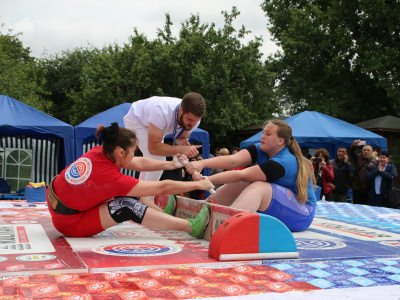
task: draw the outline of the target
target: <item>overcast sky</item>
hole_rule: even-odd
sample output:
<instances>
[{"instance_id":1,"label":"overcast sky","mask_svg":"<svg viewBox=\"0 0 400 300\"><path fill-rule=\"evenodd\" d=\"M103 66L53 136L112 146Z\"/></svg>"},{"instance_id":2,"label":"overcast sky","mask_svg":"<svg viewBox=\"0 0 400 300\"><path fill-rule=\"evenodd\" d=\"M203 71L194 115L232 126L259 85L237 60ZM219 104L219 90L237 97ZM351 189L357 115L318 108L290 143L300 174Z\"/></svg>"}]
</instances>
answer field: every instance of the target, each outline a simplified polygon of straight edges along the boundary
<instances>
[{"instance_id":1,"label":"overcast sky","mask_svg":"<svg viewBox=\"0 0 400 300\"><path fill-rule=\"evenodd\" d=\"M89 44L99 48L112 43L117 43L121 45L128 42L129 36L133 35L133 30L136 26L139 33L144 33L150 41L156 38L157 27L163 29L165 22L165 13L170 13L173 24L173 35L177 36L182 22L189 18L191 14L199 14L201 23L215 23L218 29L225 23L221 11L231 11L232 6L236 6L241 13L233 24L236 29L240 29L242 25L253 32L248 36L250 40L257 36L262 36L264 40L262 51L265 56L275 52L279 48L270 40L270 36L266 26L268 20L260 6L263 1L257 0L120 0L0 0L0 24L5 24L0 30L4 35L11 28L14 33L22 32L20 39L25 47L30 47L33 56L39 57L45 52L49 54L61 53L62 50L73 49L81 46L85 47Z\"/></svg>"}]
</instances>

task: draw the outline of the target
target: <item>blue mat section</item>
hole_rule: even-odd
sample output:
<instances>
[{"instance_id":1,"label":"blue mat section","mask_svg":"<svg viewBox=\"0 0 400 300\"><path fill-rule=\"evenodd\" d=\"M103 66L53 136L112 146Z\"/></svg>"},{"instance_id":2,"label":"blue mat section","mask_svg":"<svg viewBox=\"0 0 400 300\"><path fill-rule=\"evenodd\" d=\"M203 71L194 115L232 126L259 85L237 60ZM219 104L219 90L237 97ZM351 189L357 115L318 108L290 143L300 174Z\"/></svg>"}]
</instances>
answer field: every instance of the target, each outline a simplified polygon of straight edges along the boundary
<instances>
[{"instance_id":1,"label":"blue mat section","mask_svg":"<svg viewBox=\"0 0 400 300\"><path fill-rule=\"evenodd\" d=\"M312 284L323 289L345 288L396 285L400 284L400 259L362 259L358 260L327 261L315 263L300 263L264 262L265 263L295 277L287 281L300 281Z\"/></svg>"},{"instance_id":2,"label":"blue mat section","mask_svg":"<svg viewBox=\"0 0 400 300\"><path fill-rule=\"evenodd\" d=\"M263 261L263 263L293 276L289 281L295 280L308 283L324 289L385 286L390 285L399 285L400 281L400 210L378 207L374 207L344 203L334 203L320 200L317 207L315 219L310 229L304 232L294 234L300 258L296 260L289 260Z\"/></svg>"},{"instance_id":3,"label":"blue mat section","mask_svg":"<svg viewBox=\"0 0 400 300\"><path fill-rule=\"evenodd\" d=\"M396 209L358 205L347 203L336 203L320 201L316 211L315 219L312 225L307 231L294 234L299 254L301 259L309 260L367 258L392 257L400 257L400 211Z\"/></svg>"}]
</instances>

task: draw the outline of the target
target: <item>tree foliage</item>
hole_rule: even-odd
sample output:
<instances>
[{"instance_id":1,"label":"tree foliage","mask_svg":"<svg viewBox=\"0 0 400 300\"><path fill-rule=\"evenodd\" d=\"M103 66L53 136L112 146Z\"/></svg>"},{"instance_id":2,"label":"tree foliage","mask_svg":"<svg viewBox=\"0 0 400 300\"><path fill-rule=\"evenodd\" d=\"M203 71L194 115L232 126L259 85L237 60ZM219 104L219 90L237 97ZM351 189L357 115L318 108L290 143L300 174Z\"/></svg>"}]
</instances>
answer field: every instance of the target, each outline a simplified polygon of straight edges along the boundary
<instances>
[{"instance_id":1,"label":"tree foliage","mask_svg":"<svg viewBox=\"0 0 400 300\"><path fill-rule=\"evenodd\" d=\"M19 38L20 34L13 34L12 30L8 30L6 34L0 33L0 95L6 95L16 99L34 107L40 110L45 111L49 109L50 103L45 101L43 97L46 93L42 87L44 80L38 71L35 59L30 56L30 48L24 48L22 43Z\"/></svg>"},{"instance_id":2,"label":"tree foliage","mask_svg":"<svg viewBox=\"0 0 400 300\"><path fill-rule=\"evenodd\" d=\"M306 0L297 1L285 0L266 0L262 6L270 20L269 29L275 40L283 49L270 62L270 69L277 72L280 85L279 94L293 114L305 110L316 110L354 123L360 121L385 115L393 115L400 110L399 83L400 54L399 47L400 29L399 25L400 1L372 0L358 0L336 1Z\"/></svg>"},{"instance_id":3,"label":"tree foliage","mask_svg":"<svg viewBox=\"0 0 400 300\"><path fill-rule=\"evenodd\" d=\"M73 124L76 117L74 114L74 103L72 98L70 95L82 89L81 79L83 75L84 66L92 64L97 54L97 50L93 48L77 48L72 51L66 50L60 54L40 59L39 64L39 68L46 79L44 87L49 94L46 98L49 101L53 103L50 114L66 123ZM83 106L81 110L85 109Z\"/></svg>"},{"instance_id":4,"label":"tree foliage","mask_svg":"<svg viewBox=\"0 0 400 300\"><path fill-rule=\"evenodd\" d=\"M240 40L249 33L244 26L238 31L232 25L239 13L234 6L231 13L223 12L225 23L223 28L217 29L214 24L202 24L198 15L193 15L182 24L178 37L172 36L172 21L167 13L164 29L158 29L158 37L150 41L136 30L123 47L113 44L100 49L79 49L41 60L41 66L45 71L47 82L46 87L51 93L50 98L54 104L53 114L58 118L71 124L76 125L94 115L119 104L138 100L153 96L162 96L181 97L185 94L193 91L202 94L207 103L207 112L200 127L210 132L212 145L229 146L237 145L238 141L232 133L240 129L270 117L280 109L273 96L273 87L275 75L268 71L266 65L261 62L262 54L259 49L262 45L262 39L257 37L246 44Z\"/></svg>"}]
</instances>

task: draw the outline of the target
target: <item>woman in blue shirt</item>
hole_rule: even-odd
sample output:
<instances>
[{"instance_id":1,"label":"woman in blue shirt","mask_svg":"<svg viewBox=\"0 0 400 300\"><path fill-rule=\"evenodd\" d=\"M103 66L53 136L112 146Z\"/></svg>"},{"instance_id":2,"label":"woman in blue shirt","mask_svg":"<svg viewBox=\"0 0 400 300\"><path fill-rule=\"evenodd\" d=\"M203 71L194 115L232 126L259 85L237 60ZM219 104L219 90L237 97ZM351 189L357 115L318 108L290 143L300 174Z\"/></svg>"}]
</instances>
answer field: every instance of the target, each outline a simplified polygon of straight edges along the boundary
<instances>
[{"instance_id":1,"label":"woman in blue shirt","mask_svg":"<svg viewBox=\"0 0 400 300\"><path fill-rule=\"evenodd\" d=\"M304 157L298 144L292 135L292 129L286 122L274 119L267 122L259 143L250 146L233 155L217 157L195 162L191 162L186 165L187 170L192 174L196 171L200 172L204 167L227 169L232 169L253 164L257 164L245 169L220 173L209 177L210 181L214 184L225 184L218 189L213 197L216 203L231 207L270 215L280 220L292 231L303 231L311 225L315 213L316 199L314 191L315 183L313 168L309 160ZM193 178L197 179L195 173Z\"/></svg>"}]
</instances>

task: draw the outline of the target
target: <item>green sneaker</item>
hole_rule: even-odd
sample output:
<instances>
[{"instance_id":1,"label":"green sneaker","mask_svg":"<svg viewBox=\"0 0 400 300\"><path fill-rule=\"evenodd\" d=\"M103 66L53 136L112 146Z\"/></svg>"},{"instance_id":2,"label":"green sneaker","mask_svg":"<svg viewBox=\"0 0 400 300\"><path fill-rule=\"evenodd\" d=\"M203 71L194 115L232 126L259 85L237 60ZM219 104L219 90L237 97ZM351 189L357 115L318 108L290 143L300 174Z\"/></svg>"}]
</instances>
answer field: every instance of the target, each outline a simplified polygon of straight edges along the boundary
<instances>
[{"instance_id":1,"label":"green sneaker","mask_svg":"<svg viewBox=\"0 0 400 300\"><path fill-rule=\"evenodd\" d=\"M188 234L190 235L197 238L201 238L203 237L205 228L208 224L210 217L210 210L208 206L205 203L199 213L194 219L188 218L188 220L190 223L193 233Z\"/></svg>"},{"instance_id":2,"label":"green sneaker","mask_svg":"<svg viewBox=\"0 0 400 300\"><path fill-rule=\"evenodd\" d=\"M166 206L163 212L173 216L175 215L176 201L176 199L175 195L170 195Z\"/></svg>"}]
</instances>

